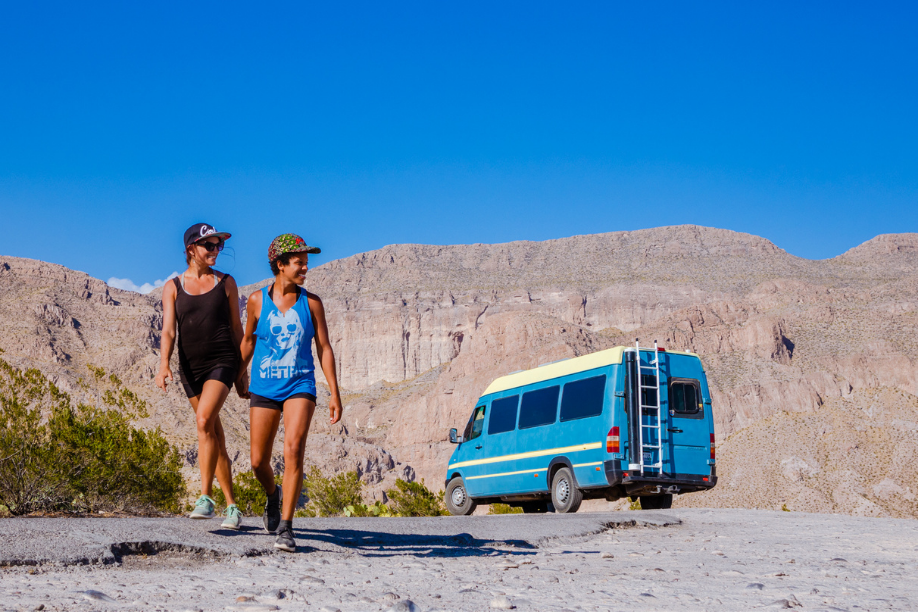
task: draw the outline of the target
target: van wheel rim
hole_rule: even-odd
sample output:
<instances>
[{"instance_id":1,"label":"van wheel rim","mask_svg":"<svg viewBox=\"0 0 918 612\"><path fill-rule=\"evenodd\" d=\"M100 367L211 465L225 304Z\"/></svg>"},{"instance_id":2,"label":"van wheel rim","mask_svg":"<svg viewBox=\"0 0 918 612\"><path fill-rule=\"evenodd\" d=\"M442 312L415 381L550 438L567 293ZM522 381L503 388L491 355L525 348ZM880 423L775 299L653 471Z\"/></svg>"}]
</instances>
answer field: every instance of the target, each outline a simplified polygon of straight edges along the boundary
<instances>
[{"instance_id":1,"label":"van wheel rim","mask_svg":"<svg viewBox=\"0 0 918 612\"><path fill-rule=\"evenodd\" d=\"M563 503L567 501L570 493L570 485L566 479L562 478L558 483L556 487L556 496L559 502Z\"/></svg>"},{"instance_id":2,"label":"van wheel rim","mask_svg":"<svg viewBox=\"0 0 918 612\"><path fill-rule=\"evenodd\" d=\"M453 504L457 507L463 506L466 500L466 494L464 488L460 486L455 488L452 492L451 497Z\"/></svg>"}]
</instances>

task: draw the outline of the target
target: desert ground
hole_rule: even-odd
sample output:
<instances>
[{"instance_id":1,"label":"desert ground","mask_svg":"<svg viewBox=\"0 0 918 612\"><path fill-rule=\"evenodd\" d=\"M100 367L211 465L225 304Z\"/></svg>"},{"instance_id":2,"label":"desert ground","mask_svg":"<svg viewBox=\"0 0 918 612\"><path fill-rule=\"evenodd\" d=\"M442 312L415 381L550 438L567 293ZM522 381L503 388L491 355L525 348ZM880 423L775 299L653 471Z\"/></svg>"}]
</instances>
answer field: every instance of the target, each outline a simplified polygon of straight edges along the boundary
<instances>
[{"instance_id":1,"label":"desert ground","mask_svg":"<svg viewBox=\"0 0 918 612\"><path fill-rule=\"evenodd\" d=\"M662 511L387 519L297 519L295 527L299 548L295 554L274 552L272 537L259 528L260 519L248 517L243 532L221 531L218 521L176 519L11 519L0 521L0 610L239 610L403 611L516 609L521 610L742 610L754 608L816 610L913 610L918 608L918 585L914 581L918 541L918 521L899 519L733 509L678 509Z\"/></svg>"}]
</instances>

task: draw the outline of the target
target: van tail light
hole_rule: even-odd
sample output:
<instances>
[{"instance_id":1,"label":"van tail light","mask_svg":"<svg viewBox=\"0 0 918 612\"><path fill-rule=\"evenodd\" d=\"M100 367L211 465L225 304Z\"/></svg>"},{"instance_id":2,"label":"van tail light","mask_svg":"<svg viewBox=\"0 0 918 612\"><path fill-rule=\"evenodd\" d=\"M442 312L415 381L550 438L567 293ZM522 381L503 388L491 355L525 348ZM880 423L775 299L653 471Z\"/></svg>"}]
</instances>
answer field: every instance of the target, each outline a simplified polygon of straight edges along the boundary
<instances>
[{"instance_id":1,"label":"van tail light","mask_svg":"<svg viewBox=\"0 0 918 612\"><path fill-rule=\"evenodd\" d=\"M715 434L711 432L710 437L710 458L711 460L715 460Z\"/></svg>"},{"instance_id":2,"label":"van tail light","mask_svg":"<svg viewBox=\"0 0 918 612\"><path fill-rule=\"evenodd\" d=\"M606 448L608 453L616 453L620 452L620 430L618 426L612 427L608 433L606 443Z\"/></svg>"}]
</instances>

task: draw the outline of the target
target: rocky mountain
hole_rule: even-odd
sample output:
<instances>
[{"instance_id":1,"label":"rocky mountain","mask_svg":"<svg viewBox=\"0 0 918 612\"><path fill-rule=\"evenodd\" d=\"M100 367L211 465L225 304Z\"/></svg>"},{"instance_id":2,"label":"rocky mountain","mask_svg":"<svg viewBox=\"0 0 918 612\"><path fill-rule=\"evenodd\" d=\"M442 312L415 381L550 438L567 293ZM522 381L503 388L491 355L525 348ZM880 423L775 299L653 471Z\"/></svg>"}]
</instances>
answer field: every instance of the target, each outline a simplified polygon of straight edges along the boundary
<instances>
[{"instance_id":1,"label":"rocky mountain","mask_svg":"<svg viewBox=\"0 0 918 612\"><path fill-rule=\"evenodd\" d=\"M331 470L360 465L378 491L396 474L416 476L440 488L451 447L445 440L448 428L463 425L476 398L493 378L510 372L644 338L672 349L690 349L701 354L712 383L722 482L713 492L679 498L679 504L774 508L918 517L915 402L918 395L918 320L918 234L882 235L830 260L812 261L790 255L763 238L714 228L679 226L533 242L453 246L397 245L327 263L309 272L308 287L324 299L346 403L344 426L331 432L323 418L310 447L310 459ZM155 404L154 418L183 446L194 447L191 413L178 389L165 396L153 387L161 320L155 299L104 287L101 281L50 264L0 257L0 344L6 359L39 366L71 387L85 361L111 369ZM238 463L246 469L245 404L233 399L226 414ZM244 295L265 284L242 287Z\"/></svg>"}]
</instances>

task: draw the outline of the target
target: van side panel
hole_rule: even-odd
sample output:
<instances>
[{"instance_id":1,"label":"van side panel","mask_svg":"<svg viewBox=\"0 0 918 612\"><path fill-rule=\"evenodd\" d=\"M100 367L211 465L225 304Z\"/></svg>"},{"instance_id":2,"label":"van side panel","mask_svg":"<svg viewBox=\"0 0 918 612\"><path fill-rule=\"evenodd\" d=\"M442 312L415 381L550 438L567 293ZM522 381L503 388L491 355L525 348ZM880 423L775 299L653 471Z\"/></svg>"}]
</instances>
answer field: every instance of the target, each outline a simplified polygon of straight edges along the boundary
<instances>
[{"instance_id":1,"label":"van side panel","mask_svg":"<svg viewBox=\"0 0 918 612\"><path fill-rule=\"evenodd\" d=\"M554 458L565 457L573 467L576 479L581 487L599 487L607 484L602 465L607 458L605 440L613 416L617 366L606 367L579 373L519 388L507 390L482 397L476 405L487 405L489 411L482 436L461 445L451 460L450 469L461 469L469 495L473 497L490 497L540 493L548 493L550 487L548 467ZM561 422L559 413L565 384L596 376L606 376L606 381L602 396L602 411L598 415ZM523 394L559 386L554 423L523 429L519 428ZM520 398L516 429L495 434L490 432L490 414L497 400L515 396Z\"/></svg>"},{"instance_id":2,"label":"van side panel","mask_svg":"<svg viewBox=\"0 0 918 612\"><path fill-rule=\"evenodd\" d=\"M554 428L558 439L590 443L591 449L565 455L572 465L575 478L579 487L584 488L607 486L607 482L603 467L604 463L609 457L606 451L606 437L612 426L616 402L617 373L619 369L616 365L598 370L593 370L564 378L562 384L599 376L606 376L602 405L602 412L598 415L566 421L558 421ZM546 480L546 491L551 484Z\"/></svg>"}]
</instances>

